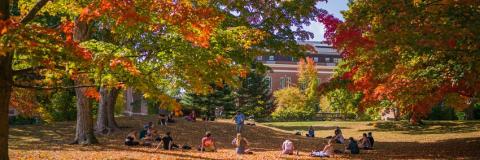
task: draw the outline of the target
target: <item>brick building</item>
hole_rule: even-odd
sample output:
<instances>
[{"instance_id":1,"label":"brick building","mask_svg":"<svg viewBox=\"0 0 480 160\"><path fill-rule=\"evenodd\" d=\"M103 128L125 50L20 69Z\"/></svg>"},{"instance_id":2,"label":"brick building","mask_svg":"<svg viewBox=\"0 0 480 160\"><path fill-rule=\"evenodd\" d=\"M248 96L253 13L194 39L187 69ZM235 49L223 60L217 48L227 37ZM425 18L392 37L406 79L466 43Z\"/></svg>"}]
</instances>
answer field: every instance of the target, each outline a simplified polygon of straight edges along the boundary
<instances>
[{"instance_id":1,"label":"brick building","mask_svg":"<svg viewBox=\"0 0 480 160\"><path fill-rule=\"evenodd\" d=\"M284 88L288 86L296 86L298 78L298 59L293 57L276 55L269 55L265 56L258 56L256 61L259 61L270 67L273 70L267 74L267 80L270 81L270 87L273 91ZM315 41L299 41L298 44L308 44L315 47L317 53L308 53L305 57L310 57L316 62L317 66L316 65L318 76L319 82L322 83L328 82L331 77L333 73L333 70L341 59L340 55L335 49L328 45L324 43Z\"/></svg>"}]
</instances>

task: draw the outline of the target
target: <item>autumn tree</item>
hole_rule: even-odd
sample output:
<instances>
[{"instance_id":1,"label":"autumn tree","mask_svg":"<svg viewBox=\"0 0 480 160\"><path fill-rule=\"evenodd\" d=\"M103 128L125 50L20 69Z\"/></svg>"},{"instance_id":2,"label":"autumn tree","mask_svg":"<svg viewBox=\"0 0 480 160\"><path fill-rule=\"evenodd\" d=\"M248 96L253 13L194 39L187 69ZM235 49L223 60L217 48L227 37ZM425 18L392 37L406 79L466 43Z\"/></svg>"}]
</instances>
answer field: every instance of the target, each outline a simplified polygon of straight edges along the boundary
<instances>
[{"instance_id":1,"label":"autumn tree","mask_svg":"<svg viewBox=\"0 0 480 160\"><path fill-rule=\"evenodd\" d=\"M74 88L77 96L77 114L76 143L88 144L96 141L93 132L93 122L90 113L92 100L109 99L106 92L101 96L95 88L104 86L107 91L120 85L133 85L151 93L163 93L163 85L173 84L176 88L182 86L187 89L205 93L212 90L205 81L233 83L248 73L248 63L256 56L270 52L292 54L304 49L295 42L296 38L307 39L312 37L312 33L305 31L302 26L311 22L319 11L315 6L318 1L302 1L302 5L289 1L272 1L257 3L257 1L243 1L239 3L231 3L227 1L179 1L150 0L131 1L109 0L73 1L52 1L42 0L35 2L26 0L13 3L14 7L10 7L10 1L3 1L0 10L0 35L2 41L0 51L0 81L1 87L0 105L1 109L0 116L6 120L12 87L43 89L61 88ZM0 159L8 159L8 127L7 120L0 122ZM129 50L128 54L116 54L114 49L109 52L105 49L94 50L98 44L108 44ZM58 86L56 82L66 76L74 80L74 86ZM17 17L10 17L10 8L21 8ZM45 22L45 18L53 18L55 23ZM291 30L291 25L296 26L296 30Z\"/></svg>"},{"instance_id":2,"label":"autumn tree","mask_svg":"<svg viewBox=\"0 0 480 160\"><path fill-rule=\"evenodd\" d=\"M307 97L303 94L299 88L295 87L288 87L274 92L275 102L276 107L274 112L271 114L273 119L278 120L308 120L312 119L315 113L315 109L307 106Z\"/></svg>"},{"instance_id":3,"label":"autumn tree","mask_svg":"<svg viewBox=\"0 0 480 160\"><path fill-rule=\"evenodd\" d=\"M317 111L318 111L319 107L318 109L319 99L317 93L317 88L319 84L318 76L317 72L316 65L312 58L308 57L304 59L303 58L299 60L298 67L298 78L299 76L298 82L303 92L307 98L307 103L306 101L307 106Z\"/></svg>"},{"instance_id":4,"label":"autumn tree","mask_svg":"<svg viewBox=\"0 0 480 160\"><path fill-rule=\"evenodd\" d=\"M480 47L478 44L480 31L476 28L480 25L480 16L479 5L477 1L467 0L454 1L446 0L427 0L419 1L415 0L403 1L375 1L359 0L349 2L349 9L343 13L345 21L341 21L325 12L321 13L318 17L326 26L325 38L336 48L340 51L342 56L348 63L341 67L349 67L350 71L336 77L338 79L350 79L349 89L360 92L364 95L360 106L360 110L385 100L391 101L401 108L402 114L411 114L411 122L416 122L426 116L434 105L445 99L454 99L453 107L461 110L468 108L478 100L479 96L480 81L479 77L480 69L478 52Z\"/></svg>"}]
</instances>

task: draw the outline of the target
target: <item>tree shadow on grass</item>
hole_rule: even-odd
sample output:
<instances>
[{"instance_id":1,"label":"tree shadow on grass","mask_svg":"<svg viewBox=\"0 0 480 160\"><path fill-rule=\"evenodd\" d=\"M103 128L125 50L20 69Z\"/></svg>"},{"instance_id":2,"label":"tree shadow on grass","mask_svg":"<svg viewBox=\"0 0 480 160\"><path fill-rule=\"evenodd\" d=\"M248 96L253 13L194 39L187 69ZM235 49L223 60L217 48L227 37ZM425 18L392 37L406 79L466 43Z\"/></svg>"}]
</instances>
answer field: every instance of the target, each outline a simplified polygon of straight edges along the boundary
<instances>
[{"instance_id":1,"label":"tree shadow on grass","mask_svg":"<svg viewBox=\"0 0 480 160\"><path fill-rule=\"evenodd\" d=\"M291 131L299 130L301 131L305 131L309 129L309 126L279 126L267 125L270 126L281 129ZM337 126L312 126L315 131L330 130L332 131L332 135ZM338 127L343 130L344 129L351 129L348 127Z\"/></svg>"},{"instance_id":2,"label":"tree shadow on grass","mask_svg":"<svg viewBox=\"0 0 480 160\"><path fill-rule=\"evenodd\" d=\"M425 134L434 134L457 133L465 133L478 131L480 128L480 122L474 121L461 121L457 122L451 121L425 121L425 125L412 125L405 121L400 121L398 122L384 122L370 123L375 127L372 129L359 130L359 131L372 132L376 132L374 131L380 132L399 131L406 134L418 135Z\"/></svg>"},{"instance_id":3,"label":"tree shadow on grass","mask_svg":"<svg viewBox=\"0 0 480 160\"><path fill-rule=\"evenodd\" d=\"M375 142L374 150L361 150L361 154L357 155L348 155L347 154L348 158L355 159L361 158L362 159L427 159L480 159L480 150L477 149L480 148L480 137L476 137L474 138L465 138L451 139L434 142L425 143L413 142Z\"/></svg>"},{"instance_id":4,"label":"tree shadow on grass","mask_svg":"<svg viewBox=\"0 0 480 160\"><path fill-rule=\"evenodd\" d=\"M126 119L122 118L117 119L120 125L130 127L128 128L123 128L119 131L107 136L96 136L102 144L86 146L74 145L66 145L74 138L75 122L59 123L46 125L12 126L9 138L10 148L19 152L26 152L34 150L45 151L55 154L62 153L61 151L83 151L88 152L115 151L112 153L143 153L147 156L157 157L161 155L176 157L180 159L226 159L233 158L228 156L234 155L234 147L230 144L235 135L235 125L231 123L221 122L188 122L178 119L178 123L172 124L166 127L155 126L162 133L171 130L175 143L180 145L188 144L194 149L200 144L200 140L206 131L211 131L217 142L219 148L223 149L223 152L218 154L202 154L196 151L156 151L152 148L138 147L128 147L123 145L124 136L132 129L140 129L142 125L150 121L154 121L154 118L144 117ZM480 137L474 138L452 139L430 143L408 142L375 142L375 150L364 151L359 155L352 156L347 154L338 155L341 158L364 159L404 159L425 158L430 159L453 158L479 159ZM245 126L244 135L250 142L255 155L261 156L265 154L279 153L282 142L286 139L291 139L294 143L303 153L303 157L312 150L321 148L327 139L319 138L308 138L304 136L297 136L286 132L282 132L258 125L259 126ZM426 122L428 127L416 129L407 128L407 125L396 122L393 124L385 123L371 124L376 126L375 131L393 131L420 132L423 134L433 131L438 132L446 131L443 129L435 131L434 126L443 126L448 127L465 132L465 128L458 128L459 126L478 127L479 122ZM315 130L331 130L333 131L334 127L326 127L316 126ZM295 156L291 157L287 156L286 159L294 159ZM303 131L306 126L301 126Z\"/></svg>"},{"instance_id":5,"label":"tree shadow on grass","mask_svg":"<svg viewBox=\"0 0 480 160\"><path fill-rule=\"evenodd\" d=\"M153 151L153 148L137 147L132 148L124 146L123 142L126 134L133 129L141 129L144 124L155 120L154 118L142 117L136 118L118 118L119 125L124 126L120 130L109 135L97 135L97 138L101 144L84 146L78 145L67 145L74 139L75 127L75 123L71 122L50 124L17 126L12 127L9 138L10 143L9 148L18 152L35 150L51 152L71 151L94 152L111 151L123 153L128 151L150 154L167 155L190 159L214 159L218 157L210 155L203 156L195 151L184 152L176 151ZM234 147L231 143L236 134L234 124L226 122L188 122L178 118L176 123L165 126L154 126L163 134L167 131L171 131L175 143L179 145L187 144L194 149L200 144L200 141L206 131L211 131L213 136L216 140L218 148L234 153ZM287 132L282 132L259 125L257 126L246 126L243 135L248 139L255 154L263 154L267 152L277 151L280 152L281 145L285 139L291 139L300 148L302 152L309 152L312 148L316 148L325 140L320 138L309 138L302 136L297 136Z\"/></svg>"}]
</instances>

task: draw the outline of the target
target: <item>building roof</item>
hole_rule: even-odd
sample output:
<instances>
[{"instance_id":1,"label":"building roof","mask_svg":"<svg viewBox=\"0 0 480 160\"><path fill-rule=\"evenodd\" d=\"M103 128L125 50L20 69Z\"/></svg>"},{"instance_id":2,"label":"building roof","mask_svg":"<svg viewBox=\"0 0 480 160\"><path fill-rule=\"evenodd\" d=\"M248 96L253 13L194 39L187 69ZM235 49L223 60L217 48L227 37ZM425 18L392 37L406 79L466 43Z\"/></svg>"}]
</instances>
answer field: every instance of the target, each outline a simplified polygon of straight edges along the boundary
<instances>
[{"instance_id":1,"label":"building roof","mask_svg":"<svg viewBox=\"0 0 480 160\"><path fill-rule=\"evenodd\" d=\"M330 45L324 42L318 41L297 41L298 44L303 45L310 45L314 47L317 52L318 53L311 53L314 54L333 55L339 55L339 54L336 49L335 49Z\"/></svg>"}]
</instances>

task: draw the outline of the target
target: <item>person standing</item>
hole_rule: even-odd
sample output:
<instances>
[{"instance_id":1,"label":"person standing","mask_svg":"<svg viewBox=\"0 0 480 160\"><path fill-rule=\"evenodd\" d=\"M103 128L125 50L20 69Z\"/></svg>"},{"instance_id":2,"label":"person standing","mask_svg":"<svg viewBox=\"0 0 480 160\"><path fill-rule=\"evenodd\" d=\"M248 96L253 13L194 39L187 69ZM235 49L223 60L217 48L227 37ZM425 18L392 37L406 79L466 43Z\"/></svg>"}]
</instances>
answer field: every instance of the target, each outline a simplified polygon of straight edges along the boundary
<instances>
[{"instance_id":1,"label":"person standing","mask_svg":"<svg viewBox=\"0 0 480 160\"><path fill-rule=\"evenodd\" d=\"M234 120L236 124L236 131L237 133L241 133L243 128L245 119L245 115L239 111L237 111L235 116L234 119Z\"/></svg>"}]
</instances>

